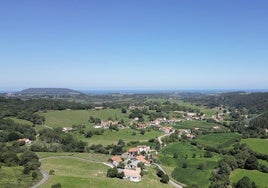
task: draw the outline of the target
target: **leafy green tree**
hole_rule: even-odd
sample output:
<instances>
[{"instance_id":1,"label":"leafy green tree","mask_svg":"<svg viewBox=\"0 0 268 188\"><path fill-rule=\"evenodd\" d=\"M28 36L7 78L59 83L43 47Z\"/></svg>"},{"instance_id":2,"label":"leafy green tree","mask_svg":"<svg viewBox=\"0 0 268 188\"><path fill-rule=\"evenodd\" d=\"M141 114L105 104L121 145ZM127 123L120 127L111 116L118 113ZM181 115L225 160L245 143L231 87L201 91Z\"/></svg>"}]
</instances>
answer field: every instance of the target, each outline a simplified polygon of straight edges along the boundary
<instances>
[{"instance_id":1,"label":"leafy green tree","mask_svg":"<svg viewBox=\"0 0 268 188\"><path fill-rule=\"evenodd\" d=\"M38 175L37 172L33 171L35 172L32 172L32 178L35 179L39 176Z\"/></svg>"},{"instance_id":2,"label":"leafy green tree","mask_svg":"<svg viewBox=\"0 0 268 188\"><path fill-rule=\"evenodd\" d=\"M256 157L252 155L253 156L251 156L246 160L245 165L245 169L251 170L255 170L258 169L258 161Z\"/></svg>"},{"instance_id":3,"label":"leafy green tree","mask_svg":"<svg viewBox=\"0 0 268 188\"><path fill-rule=\"evenodd\" d=\"M112 168L109 168L107 171L107 172L106 176L112 178L117 177L118 173L118 171L116 167Z\"/></svg>"},{"instance_id":4,"label":"leafy green tree","mask_svg":"<svg viewBox=\"0 0 268 188\"><path fill-rule=\"evenodd\" d=\"M251 182L250 178L246 176L245 176L237 182L234 187L237 188L254 188L252 187L256 188L256 186L255 182Z\"/></svg>"},{"instance_id":5,"label":"leafy green tree","mask_svg":"<svg viewBox=\"0 0 268 188\"><path fill-rule=\"evenodd\" d=\"M163 183L167 183L166 184L169 182L169 178L167 174L164 174L161 179L160 181Z\"/></svg>"},{"instance_id":6,"label":"leafy green tree","mask_svg":"<svg viewBox=\"0 0 268 188\"><path fill-rule=\"evenodd\" d=\"M61 188L62 187L60 183L55 183L57 184L54 184L50 187L53 188Z\"/></svg>"}]
</instances>

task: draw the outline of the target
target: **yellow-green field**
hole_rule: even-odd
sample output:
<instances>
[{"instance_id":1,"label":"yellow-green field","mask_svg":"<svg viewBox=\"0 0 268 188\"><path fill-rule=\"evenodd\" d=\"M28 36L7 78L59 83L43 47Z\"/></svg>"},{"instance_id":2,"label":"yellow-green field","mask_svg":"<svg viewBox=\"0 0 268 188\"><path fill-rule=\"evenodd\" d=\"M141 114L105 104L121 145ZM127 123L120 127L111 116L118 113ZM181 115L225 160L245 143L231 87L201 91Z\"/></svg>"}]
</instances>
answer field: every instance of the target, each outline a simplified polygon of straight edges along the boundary
<instances>
[{"instance_id":1,"label":"yellow-green field","mask_svg":"<svg viewBox=\"0 0 268 188\"><path fill-rule=\"evenodd\" d=\"M264 173L254 170L237 169L233 171L232 170L230 177L231 182L234 183L238 182L239 180L245 176L248 176L251 180L255 182L259 188L267 188L268 186L268 174L266 173Z\"/></svg>"},{"instance_id":2,"label":"yellow-green field","mask_svg":"<svg viewBox=\"0 0 268 188\"><path fill-rule=\"evenodd\" d=\"M38 177L37 179L33 181L31 175L23 175L22 170L23 172L23 168L22 166L10 167L1 166L0 171L0 187L7 188L27 188L34 184L42 179L42 175L39 173L38 172Z\"/></svg>"},{"instance_id":3,"label":"yellow-green field","mask_svg":"<svg viewBox=\"0 0 268 188\"><path fill-rule=\"evenodd\" d=\"M120 129L119 131L115 131L105 130L106 131L102 134L104 135L95 135L90 138L85 138L84 136L78 135L78 133L73 135L76 135L77 139L87 142L88 142L89 145L96 144L102 144L104 145L115 144L117 143L119 139L121 139L127 142L132 141L136 141L145 142L149 140L147 139L154 138L155 138L163 134L162 132L158 131L151 130L150 132L145 132L145 134L143 135L139 133L141 132L128 128L124 128L126 129ZM137 133L135 134L137 135L133 135L133 132Z\"/></svg>"},{"instance_id":4,"label":"yellow-green field","mask_svg":"<svg viewBox=\"0 0 268 188\"><path fill-rule=\"evenodd\" d=\"M109 187L110 188L127 187L132 188L130 187L141 188L151 187L158 188L167 188L172 186L159 183L159 179L156 175L156 171L152 168L150 168L148 174L143 176L142 181L138 183L134 183L126 180L106 178L106 174L108 167L102 164L93 163L70 158L49 158L51 159L46 159L42 161L42 168L46 171L55 170L55 174L50 177L49 181L44 184L41 188L50 188L52 184L61 183L62 187L67 188L94 188L96 187L101 188L105 188Z\"/></svg>"},{"instance_id":5,"label":"yellow-green field","mask_svg":"<svg viewBox=\"0 0 268 188\"><path fill-rule=\"evenodd\" d=\"M121 113L121 109L106 109L102 110L72 110L52 111L48 111L44 113L39 114L45 116L46 121L45 122L46 125L52 127L72 127L72 125L82 124L85 125L91 125L88 121L89 117L92 116L98 118L99 118L103 121L107 121L109 119L107 118L112 118L114 120L117 118L119 120L123 119L125 121L129 121L128 117L128 113L124 114Z\"/></svg>"},{"instance_id":6,"label":"yellow-green field","mask_svg":"<svg viewBox=\"0 0 268 188\"><path fill-rule=\"evenodd\" d=\"M268 155L268 139L264 139L252 138L247 138L249 139L245 139L241 140L241 143L246 143L253 151Z\"/></svg>"}]
</instances>

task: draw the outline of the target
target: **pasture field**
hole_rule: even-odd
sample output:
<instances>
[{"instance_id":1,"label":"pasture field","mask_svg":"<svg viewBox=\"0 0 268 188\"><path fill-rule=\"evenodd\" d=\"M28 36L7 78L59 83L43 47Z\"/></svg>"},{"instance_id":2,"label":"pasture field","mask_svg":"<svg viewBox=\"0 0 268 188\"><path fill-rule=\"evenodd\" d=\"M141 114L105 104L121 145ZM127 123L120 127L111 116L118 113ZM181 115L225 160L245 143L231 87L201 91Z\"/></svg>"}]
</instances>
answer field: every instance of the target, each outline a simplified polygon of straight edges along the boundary
<instances>
[{"instance_id":1,"label":"pasture field","mask_svg":"<svg viewBox=\"0 0 268 188\"><path fill-rule=\"evenodd\" d=\"M12 120L16 123L28 125L32 126L34 124L32 122L25 120L14 117L10 117L6 119L11 119Z\"/></svg>"},{"instance_id":2,"label":"pasture field","mask_svg":"<svg viewBox=\"0 0 268 188\"><path fill-rule=\"evenodd\" d=\"M212 154L215 155L211 158L203 158L204 150L199 149L188 142L181 142L177 143L170 144L163 149L160 153L160 161L169 174L176 180L187 185L199 185L199 187L208 187L209 183L209 179L211 175L212 170L217 166L217 161L221 158L216 154ZM201 170L197 169L200 164L204 164L204 169ZM174 153L178 153L178 158L174 158ZM183 166L186 162L187 166L185 169Z\"/></svg>"},{"instance_id":3,"label":"pasture field","mask_svg":"<svg viewBox=\"0 0 268 188\"><path fill-rule=\"evenodd\" d=\"M173 126L176 128L183 129L189 129L200 128L200 130L209 130L213 129L213 126L219 126L223 129L225 129L225 128L221 126L216 124L217 123L211 123L204 121L197 120L193 120L191 121L183 121L175 124L177 125Z\"/></svg>"},{"instance_id":4,"label":"pasture field","mask_svg":"<svg viewBox=\"0 0 268 188\"><path fill-rule=\"evenodd\" d=\"M249 139L243 139L242 138L241 143L246 143L250 149L251 149L256 152L268 155L268 139L251 138L247 138Z\"/></svg>"},{"instance_id":5,"label":"pasture field","mask_svg":"<svg viewBox=\"0 0 268 188\"><path fill-rule=\"evenodd\" d=\"M11 188L27 188L34 184L42 179L42 175L38 172L38 176L36 180L33 181L31 175L23 175L22 170L23 172L23 167L19 166L13 167L8 167L2 166L0 169L0 187Z\"/></svg>"},{"instance_id":6,"label":"pasture field","mask_svg":"<svg viewBox=\"0 0 268 188\"><path fill-rule=\"evenodd\" d=\"M158 131L152 130L148 132L146 131L144 135L140 134L140 131L135 130L128 128L123 128L125 129L121 129L118 131L113 131L106 129L103 134L104 135L95 135L90 138L86 138L82 135L80 135L76 134L77 138L83 141L88 142L89 145L96 144L108 145L111 144L117 144L118 140L121 139L125 141L125 142L134 141L146 142L147 140L151 138L155 138L163 134L161 131ZM132 134L135 133L135 135Z\"/></svg>"},{"instance_id":7,"label":"pasture field","mask_svg":"<svg viewBox=\"0 0 268 188\"><path fill-rule=\"evenodd\" d=\"M267 173L263 173L256 170L249 170L241 169L237 169L233 171L232 170L230 177L231 182L234 183L238 182L239 180L245 176L247 176L253 181L254 181L259 188L268 188L268 175Z\"/></svg>"},{"instance_id":8,"label":"pasture field","mask_svg":"<svg viewBox=\"0 0 268 188\"><path fill-rule=\"evenodd\" d=\"M76 125L80 124L85 125L91 125L88 121L89 117L92 116L98 118L99 118L103 121L107 121L108 119L109 118L121 120L122 118L125 122L129 122L128 113L124 114L121 113L121 109L105 109L103 110L75 110L49 111L39 114L44 116L46 120L45 123L47 126L54 127L72 127L72 125Z\"/></svg>"},{"instance_id":9,"label":"pasture field","mask_svg":"<svg viewBox=\"0 0 268 188\"><path fill-rule=\"evenodd\" d=\"M83 159L86 159L98 162L107 162L108 160L108 159L112 156L103 154L87 153L79 153L63 152L55 152L57 153L51 152L36 152L36 153L40 159L46 158L49 157L67 156L75 157Z\"/></svg>"},{"instance_id":10,"label":"pasture field","mask_svg":"<svg viewBox=\"0 0 268 188\"><path fill-rule=\"evenodd\" d=\"M159 179L156 175L156 170L152 167L149 168L148 174L144 175L141 182L137 183L132 182L115 178L107 178L106 174L108 167L102 164L93 163L69 158L51 158L42 161L42 169L48 171L52 169L55 170L55 175L51 176L48 182L41 186L43 188L50 188L53 184L57 183L61 183L62 187L67 188L84 188L92 187L104 188L108 187L110 188L127 187L144 188L142 187L166 188L170 188L172 186L160 183Z\"/></svg>"},{"instance_id":11,"label":"pasture field","mask_svg":"<svg viewBox=\"0 0 268 188\"><path fill-rule=\"evenodd\" d=\"M202 145L206 146L217 147L228 147L235 143L235 142L240 140L241 137L242 136L236 133L212 133L214 134L209 134L200 136L194 140L196 141Z\"/></svg>"},{"instance_id":12,"label":"pasture field","mask_svg":"<svg viewBox=\"0 0 268 188\"><path fill-rule=\"evenodd\" d=\"M158 102L162 103L168 101L170 101L172 103L176 103L181 106L188 107L186 108L199 109L201 113L202 112L206 114L206 117L211 117L211 116L216 114L217 110L216 108L208 108L204 106L198 106L194 104L188 103L190 102L185 102L179 99L172 99L156 98L151 98L147 100L149 101Z\"/></svg>"}]
</instances>

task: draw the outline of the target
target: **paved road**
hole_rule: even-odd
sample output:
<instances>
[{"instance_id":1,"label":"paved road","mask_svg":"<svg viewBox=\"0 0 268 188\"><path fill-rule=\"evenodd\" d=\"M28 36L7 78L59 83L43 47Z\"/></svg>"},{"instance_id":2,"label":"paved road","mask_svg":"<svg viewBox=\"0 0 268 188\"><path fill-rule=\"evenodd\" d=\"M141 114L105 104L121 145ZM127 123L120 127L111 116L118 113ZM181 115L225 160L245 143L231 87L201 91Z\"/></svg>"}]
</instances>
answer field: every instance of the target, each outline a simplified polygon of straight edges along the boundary
<instances>
[{"instance_id":1,"label":"paved road","mask_svg":"<svg viewBox=\"0 0 268 188\"><path fill-rule=\"evenodd\" d=\"M41 168L40 171L43 176L43 179L35 185L30 188L37 188L43 184L47 181L48 181L49 177L49 174L43 170Z\"/></svg>"},{"instance_id":2,"label":"paved road","mask_svg":"<svg viewBox=\"0 0 268 188\"><path fill-rule=\"evenodd\" d=\"M161 136L158 137L158 143L159 141L161 148L162 146L162 142L163 144L162 139L163 138L172 134L176 131L174 129L173 131L167 134L165 134Z\"/></svg>"},{"instance_id":3,"label":"paved road","mask_svg":"<svg viewBox=\"0 0 268 188\"><path fill-rule=\"evenodd\" d=\"M177 183L173 180L170 178L169 182L173 187L178 188L183 188L183 186ZM156 163L151 163L156 166L162 171L166 174L166 172L160 165Z\"/></svg>"}]
</instances>

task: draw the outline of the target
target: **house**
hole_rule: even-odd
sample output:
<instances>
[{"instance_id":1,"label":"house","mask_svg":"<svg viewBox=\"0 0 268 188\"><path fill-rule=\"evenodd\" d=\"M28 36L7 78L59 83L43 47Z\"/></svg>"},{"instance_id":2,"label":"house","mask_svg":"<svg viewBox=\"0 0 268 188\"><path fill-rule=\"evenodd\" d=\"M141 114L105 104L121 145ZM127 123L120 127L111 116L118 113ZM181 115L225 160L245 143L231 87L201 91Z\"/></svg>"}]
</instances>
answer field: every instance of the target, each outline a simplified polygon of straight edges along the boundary
<instances>
[{"instance_id":1,"label":"house","mask_svg":"<svg viewBox=\"0 0 268 188\"><path fill-rule=\"evenodd\" d=\"M193 139L195 137L192 133L191 135L191 130L189 129L179 129L178 132L178 137L181 138L183 134L184 135L188 138L191 139Z\"/></svg>"},{"instance_id":2,"label":"house","mask_svg":"<svg viewBox=\"0 0 268 188\"><path fill-rule=\"evenodd\" d=\"M102 120L101 125L103 128L108 128L112 125L116 125L119 123L116 121L112 121L111 120L103 122Z\"/></svg>"},{"instance_id":3,"label":"house","mask_svg":"<svg viewBox=\"0 0 268 188\"><path fill-rule=\"evenodd\" d=\"M143 152L144 150L145 153L149 153L150 149L150 146L142 145L136 147L139 149L139 153Z\"/></svg>"},{"instance_id":4,"label":"house","mask_svg":"<svg viewBox=\"0 0 268 188\"><path fill-rule=\"evenodd\" d=\"M167 134L171 132L173 128L174 127L161 127L159 130L163 131L166 135Z\"/></svg>"},{"instance_id":5,"label":"house","mask_svg":"<svg viewBox=\"0 0 268 188\"><path fill-rule=\"evenodd\" d=\"M67 132L73 130L73 128L67 127L63 127L62 130L63 132Z\"/></svg>"},{"instance_id":6,"label":"house","mask_svg":"<svg viewBox=\"0 0 268 188\"><path fill-rule=\"evenodd\" d=\"M146 160L144 156L140 155L139 155L135 157L136 160L143 163L144 164L148 166L150 165L150 162L147 160Z\"/></svg>"},{"instance_id":7,"label":"house","mask_svg":"<svg viewBox=\"0 0 268 188\"><path fill-rule=\"evenodd\" d=\"M105 108L101 106L93 108L96 110L101 110Z\"/></svg>"},{"instance_id":8,"label":"house","mask_svg":"<svg viewBox=\"0 0 268 188\"><path fill-rule=\"evenodd\" d=\"M144 124L140 123L136 125L136 129L145 129L147 126Z\"/></svg>"},{"instance_id":9,"label":"house","mask_svg":"<svg viewBox=\"0 0 268 188\"><path fill-rule=\"evenodd\" d=\"M27 138L22 138L24 139L19 139L18 142L21 142L27 144L31 144L33 142L31 140Z\"/></svg>"},{"instance_id":10,"label":"house","mask_svg":"<svg viewBox=\"0 0 268 188\"><path fill-rule=\"evenodd\" d=\"M122 163L122 159L121 156L115 156L111 157L109 160L108 158L108 163L112 164L115 168L116 167L118 166L121 161Z\"/></svg>"},{"instance_id":11,"label":"house","mask_svg":"<svg viewBox=\"0 0 268 188\"><path fill-rule=\"evenodd\" d=\"M139 148L137 147L133 148L130 148L128 151L129 155L131 156L135 156L139 154L140 152Z\"/></svg>"},{"instance_id":12,"label":"house","mask_svg":"<svg viewBox=\"0 0 268 188\"><path fill-rule=\"evenodd\" d=\"M213 126L213 129L217 131L222 129L219 127L221 126Z\"/></svg>"},{"instance_id":13,"label":"house","mask_svg":"<svg viewBox=\"0 0 268 188\"><path fill-rule=\"evenodd\" d=\"M134 182L139 182L141 181L141 177L140 172L141 174L141 169L137 167L135 170L129 169L125 169L123 170L124 174L124 179L127 179Z\"/></svg>"}]
</instances>

